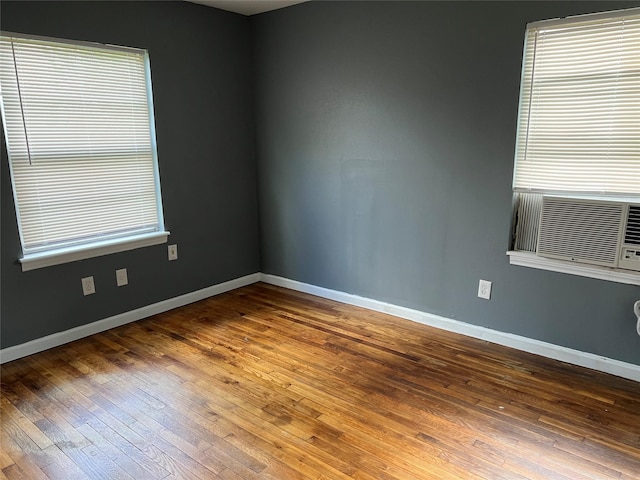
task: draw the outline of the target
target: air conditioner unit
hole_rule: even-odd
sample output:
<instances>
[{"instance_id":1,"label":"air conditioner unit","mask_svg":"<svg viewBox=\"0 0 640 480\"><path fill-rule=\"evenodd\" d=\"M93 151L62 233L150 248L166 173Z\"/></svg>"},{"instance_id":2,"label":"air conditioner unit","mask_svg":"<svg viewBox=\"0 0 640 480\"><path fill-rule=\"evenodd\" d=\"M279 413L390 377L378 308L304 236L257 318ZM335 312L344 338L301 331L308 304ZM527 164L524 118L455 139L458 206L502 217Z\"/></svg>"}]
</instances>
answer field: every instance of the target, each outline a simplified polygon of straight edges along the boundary
<instances>
[{"instance_id":1,"label":"air conditioner unit","mask_svg":"<svg viewBox=\"0 0 640 480\"><path fill-rule=\"evenodd\" d=\"M538 232L537 254L541 256L579 263L598 265L608 267L640 271L640 203L552 196L544 196L543 199Z\"/></svg>"}]
</instances>

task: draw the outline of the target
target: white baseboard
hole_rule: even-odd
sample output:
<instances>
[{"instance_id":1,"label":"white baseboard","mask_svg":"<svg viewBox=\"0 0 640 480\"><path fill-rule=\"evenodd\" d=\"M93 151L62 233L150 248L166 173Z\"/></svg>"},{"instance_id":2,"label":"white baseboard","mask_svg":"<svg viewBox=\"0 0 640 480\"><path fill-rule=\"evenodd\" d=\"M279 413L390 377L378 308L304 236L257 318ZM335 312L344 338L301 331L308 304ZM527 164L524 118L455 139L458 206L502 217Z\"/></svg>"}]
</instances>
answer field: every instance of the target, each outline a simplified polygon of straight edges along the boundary
<instances>
[{"instance_id":1,"label":"white baseboard","mask_svg":"<svg viewBox=\"0 0 640 480\"><path fill-rule=\"evenodd\" d=\"M308 284L268 274L261 274L260 278L263 282L307 293L348 304L357 306L411 320L419 323L516 349L599 371L640 382L640 366L593 354L528 338L454 320L428 313L371 299Z\"/></svg>"},{"instance_id":2,"label":"white baseboard","mask_svg":"<svg viewBox=\"0 0 640 480\"><path fill-rule=\"evenodd\" d=\"M98 333L163 312L176 308L219 294L245 286L260 281L260 273L255 273L218 284L143 307L91 323L53 334L18 345L0 350L0 364L36 353Z\"/></svg>"},{"instance_id":3,"label":"white baseboard","mask_svg":"<svg viewBox=\"0 0 640 480\"><path fill-rule=\"evenodd\" d=\"M512 334L501 332L428 313L371 299L308 284L268 274L256 273L215 285L98 321L0 350L0 364L36 353L166 311L260 281L298 291L392 315L448 331L472 337L580 366L589 368L640 382L640 366Z\"/></svg>"}]
</instances>

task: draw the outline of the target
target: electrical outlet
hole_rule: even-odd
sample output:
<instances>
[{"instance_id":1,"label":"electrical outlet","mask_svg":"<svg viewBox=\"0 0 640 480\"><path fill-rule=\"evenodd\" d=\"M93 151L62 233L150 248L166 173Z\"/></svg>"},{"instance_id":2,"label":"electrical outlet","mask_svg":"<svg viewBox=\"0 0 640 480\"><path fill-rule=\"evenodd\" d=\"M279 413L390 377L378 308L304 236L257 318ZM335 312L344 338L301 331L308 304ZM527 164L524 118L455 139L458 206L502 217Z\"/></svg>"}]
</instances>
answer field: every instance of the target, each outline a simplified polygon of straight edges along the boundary
<instances>
[{"instance_id":1,"label":"electrical outlet","mask_svg":"<svg viewBox=\"0 0 640 480\"><path fill-rule=\"evenodd\" d=\"M478 293L478 297L489 300L491 297L492 282L480 279L479 282Z\"/></svg>"},{"instance_id":2,"label":"electrical outlet","mask_svg":"<svg viewBox=\"0 0 640 480\"><path fill-rule=\"evenodd\" d=\"M176 243L172 245L168 245L168 261L177 260L178 256L177 247Z\"/></svg>"},{"instance_id":3,"label":"electrical outlet","mask_svg":"<svg viewBox=\"0 0 640 480\"><path fill-rule=\"evenodd\" d=\"M83 293L85 296L96 293L95 287L94 280L93 276L89 276L81 279Z\"/></svg>"},{"instance_id":4,"label":"electrical outlet","mask_svg":"<svg viewBox=\"0 0 640 480\"><path fill-rule=\"evenodd\" d=\"M127 285L128 283L127 269L123 267L123 269L116 270L116 279L117 285L118 287Z\"/></svg>"}]
</instances>

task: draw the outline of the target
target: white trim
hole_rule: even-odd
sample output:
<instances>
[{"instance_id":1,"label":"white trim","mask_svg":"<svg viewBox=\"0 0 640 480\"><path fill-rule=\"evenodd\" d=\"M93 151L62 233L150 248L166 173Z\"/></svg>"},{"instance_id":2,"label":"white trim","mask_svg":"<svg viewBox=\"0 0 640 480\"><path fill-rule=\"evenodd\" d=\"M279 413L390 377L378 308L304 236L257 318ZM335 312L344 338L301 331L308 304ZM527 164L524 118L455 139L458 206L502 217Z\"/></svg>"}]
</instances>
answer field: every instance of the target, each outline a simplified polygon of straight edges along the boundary
<instances>
[{"instance_id":1,"label":"white trim","mask_svg":"<svg viewBox=\"0 0 640 480\"><path fill-rule=\"evenodd\" d=\"M448 331L484 340L501 345L599 371L640 382L640 366L593 354L528 338L462 322L420 311L338 291L328 289L268 274L261 274L260 278L263 282L315 295L348 304L366 308Z\"/></svg>"},{"instance_id":2,"label":"white trim","mask_svg":"<svg viewBox=\"0 0 640 480\"><path fill-rule=\"evenodd\" d=\"M139 54L147 51L145 49L109 44L105 44L97 42L92 42L75 40L44 36L12 32L1 30L0 35L7 37L19 39L27 39L52 43L59 43L87 48L95 50L102 50L106 49L130 53Z\"/></svg>"},{"instance_id":3,"label":"white trim","mask_svg":"<svg viewBox=\"0 0 640 480\"><path fill-rule=\"evenodd\" d=\"M0 364L4 363L36 353L135 321L198 301L216 295L258 282L260 278L259 272L238 278L156 303L85 325L79 326L66 331L53 334L18 345L0 350Z\"/></svg>"},{"instance_id":4,"label":"white trim","mask_svg":"<svg viewBox=\"0 0 640 480\"><path fill-rule=\"evenodd\" d=\"M342 292L312 285L268 274L256 273L215 285L85 325L0 350L0 364L33 354L113 328L229 291L261 281L271 284L388 314L444 330L484 340L501 345L626 378L640 382L640 366L512 334L502 332L458 321L416 310Z\"/></svg>"},{"instance_id":5,"label":"white trim","mask_svg":"<svg viewBox=\"0 0 640 480\"><path fill-rule=\"evenodd\" d=\"M537 28L542 29L560 25L569 25L575 23L589 22L599 20L616 19L628 16L635 15L640 13L640 8L636 7L632 8L586 14L574 15L561 18L557 18L532 22L527 24L527 28Z\"/></svg>"},{"instance_id":6,"label":"white trim","mask_svg":"<svg viewBox=\"0 0 640 480\"><path fill-rule=\"evenodd\" d=\"M640 285L640 272L637 273L632 271L599 266L593 265L579 264L571 262L541 257L532 252L516 251L508 251L507 253L511 265L515 265L552 271L615 282L633 285Z\"/></svg>"},{"instance_id":7,"label":"white trim","mask_svg":"<svg viewBox=\"0 0 640 480\"><path fill-rule=\"evenodd\" d=\"M116 253L159 244L166 243L170 232L166 231L162 231L111 240L106 240L97 242L87 245L68 247L56 250L49 251L24 255L19 261L22 265L23 272L40 268L92 258L99 256Z\"/></svg>"}]
</instances>

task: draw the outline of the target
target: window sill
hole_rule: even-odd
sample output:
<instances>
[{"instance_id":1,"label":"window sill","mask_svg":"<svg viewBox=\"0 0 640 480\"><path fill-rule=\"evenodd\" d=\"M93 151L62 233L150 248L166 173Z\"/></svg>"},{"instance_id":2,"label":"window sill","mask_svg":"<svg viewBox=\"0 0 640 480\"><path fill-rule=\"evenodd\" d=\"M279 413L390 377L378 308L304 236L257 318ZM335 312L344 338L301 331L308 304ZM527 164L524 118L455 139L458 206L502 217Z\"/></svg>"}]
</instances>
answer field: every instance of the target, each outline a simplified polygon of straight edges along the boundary
<instances>
[{"instance_id":1,"label":"window sill","mask_svg":"<svg viewBox=\"0 0 640 480\"><path fill-rule=\"evenodd\" d=\"M598 279L633 285L640 285L640 271L638 273L628 270L610 268L593 265L578 264L570 262L546 258L537 256L535 253L519 251L507 251L511 265L515 265L552 271Z\"/></svg>"},{"instance_id":2,"label":"window sill","mask_svg":"<svg viewBox=\"0 0 640 480\"><path fill-rule=\"evenodd\" d=\"M126 251L148 246L166 243L170 232L164 231L113 240L94 243L90 245L70 247L52 251L26 255L19 259L23 272L40 268L82 260L104 255Z\"/></svg>"}]
</instances>

